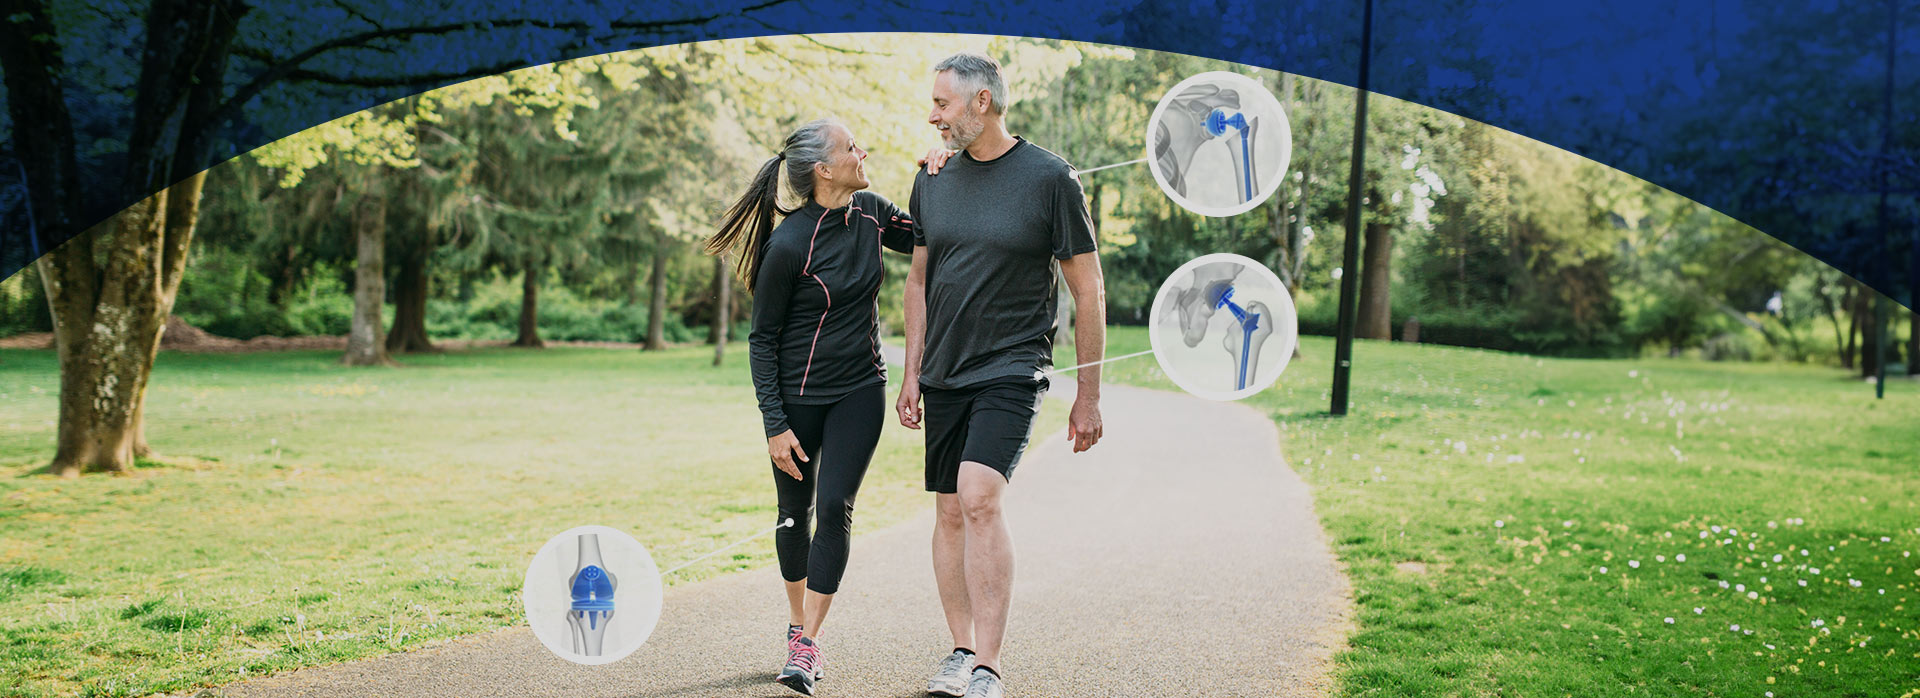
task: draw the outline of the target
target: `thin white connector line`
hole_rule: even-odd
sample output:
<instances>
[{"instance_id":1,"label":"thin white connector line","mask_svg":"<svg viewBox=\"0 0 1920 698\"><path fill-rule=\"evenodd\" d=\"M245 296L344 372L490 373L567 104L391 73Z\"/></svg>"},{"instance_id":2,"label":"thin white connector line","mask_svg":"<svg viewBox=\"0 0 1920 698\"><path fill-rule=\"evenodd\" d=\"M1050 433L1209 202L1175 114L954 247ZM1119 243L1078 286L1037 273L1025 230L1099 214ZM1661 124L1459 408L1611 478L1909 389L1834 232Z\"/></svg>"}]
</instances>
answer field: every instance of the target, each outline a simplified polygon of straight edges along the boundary
<instances>
[{"instance_id":1,"label":"thin white connector line","mask_svg":"<svg viewBox=\"0 0 1920 698\"><path fill-rule=\"evenodd\" d=\"M1046 372L1046 375L1053 375L1086 367L1103 364L1124 359L1136 357L1153 353L1152 349L1140 352L1121 356L1107 358L1102 360Z\"/></svg>"},{"instance_id":2,"label":"thin white connector line","mask_svg":"<svg viewBox=\"0 0 1920 698\"><path fill-rule=\"evenodd\" d=\"M1093 168L1075 170L1073 173L1076 177L1081 174L1085 174L1102 170L1115 168L1148 162L1146 158L1142 158L1136 160L1109 165Z\"/></svg>"},{"instance_id":3,"label":"thin white connector line","mask_svg":"<svg viewBox=\"0 0 1920 698\"><path fill-rule=\"evenodd\" d=\"M794 525L794 519L788 518L778 525L693 559L666 571L659 576L665 577L710 557L777 530Z\"/></svg>"}]
</instances>

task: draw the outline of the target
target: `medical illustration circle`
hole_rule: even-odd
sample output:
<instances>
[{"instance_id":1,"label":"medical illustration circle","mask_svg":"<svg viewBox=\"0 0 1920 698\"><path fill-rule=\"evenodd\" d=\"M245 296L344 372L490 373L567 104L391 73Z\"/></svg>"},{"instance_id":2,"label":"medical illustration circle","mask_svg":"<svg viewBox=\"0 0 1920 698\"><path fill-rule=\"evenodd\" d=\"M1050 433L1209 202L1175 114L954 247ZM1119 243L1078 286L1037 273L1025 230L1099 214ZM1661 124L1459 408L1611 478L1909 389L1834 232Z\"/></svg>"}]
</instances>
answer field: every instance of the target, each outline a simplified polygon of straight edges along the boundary
<instances>
[{"instance_id":1,"label":"medical illustration circle","mask_svg":"<svg viewBox=\"0 0 1920 698\"><path fill-rule=\"evenodd\" d=\"M596 665L618 661L640 647L652 632L661 614L663 590L659 571L646 548L628 534L606 526L580 526L553 537L538 552L527 570L522 596L529 624L543 645L559 657L580 664Z\"/></svg>"},{"instance_id":2,"label":"medical illustration circle","mask_svg":"<svg viewBox=\"0 0 1920 698\"><path fill-rule=\"evenodd\" d=\"M1146 156L1157 183L1168 196L1184 208L1206 216L1225 217L1249 211L1269 197L1283 180L1291 155L1291 131L1283 107L1265 87L1245 75L1228 72L1205 72L1183 80L1160 99L1148 123Z\"/></svg>"},{"instance_id":3,"label":"medical illustration circle","mask_svg":"<svg viewBox=\"0 0 1920 698\"><path fill-rule=\"evenodd\" d=\"M1155 357L1166 374L1181 388L1197 396L1217 400L1237 400L1262 391L1278 378L1293 354L1298 339L1297 314L1285 286L1272 271L1252 259L1234 254L1221 253L1202 256L1181 266L1160 286L1150 313L1150 338Z\"/></svg>"}]
</instances>

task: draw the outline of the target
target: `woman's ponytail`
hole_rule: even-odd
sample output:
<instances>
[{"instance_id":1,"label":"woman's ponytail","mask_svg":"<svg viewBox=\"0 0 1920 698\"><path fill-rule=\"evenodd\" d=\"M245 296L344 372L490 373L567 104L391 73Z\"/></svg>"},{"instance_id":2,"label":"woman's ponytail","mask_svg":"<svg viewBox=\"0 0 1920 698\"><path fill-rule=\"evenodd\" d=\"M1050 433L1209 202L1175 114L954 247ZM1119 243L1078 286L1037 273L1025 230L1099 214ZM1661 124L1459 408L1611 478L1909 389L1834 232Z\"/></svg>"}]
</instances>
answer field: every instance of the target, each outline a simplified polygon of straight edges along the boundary
<instances>
[{"instance_id":1,"label":"woman's ponytail","mask_svg":"<svg viewBox=\"0 0 1920 698\"><path fill-rule=\"evenodd\" d=\"M761 167L740 199L728 210L718 231L708 239L704 250L709 254L720 255L737 245L745 247L737 262L737 270L750 291L754 289L768 238L773 228L776 213L783 215L790 213L778 206L778 185L779 173L784 160L784 154L770 159Z\"/></svg>"}]
</instances>

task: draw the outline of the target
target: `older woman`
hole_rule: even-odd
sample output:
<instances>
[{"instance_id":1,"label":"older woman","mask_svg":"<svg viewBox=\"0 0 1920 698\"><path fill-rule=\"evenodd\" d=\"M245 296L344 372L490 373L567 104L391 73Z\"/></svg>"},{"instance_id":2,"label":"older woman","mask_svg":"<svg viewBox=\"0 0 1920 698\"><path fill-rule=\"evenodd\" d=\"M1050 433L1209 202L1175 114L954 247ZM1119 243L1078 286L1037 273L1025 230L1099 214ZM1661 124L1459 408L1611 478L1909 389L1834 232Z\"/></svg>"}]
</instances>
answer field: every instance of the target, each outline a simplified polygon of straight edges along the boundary
<instances>
[{"instance_id":1,"label":"older woman","mask_svg":"<svg viewBox=\"0 0 1920 698\"><path fill-rule=\"evenodd\" d=\"M848 128L828 119L802 125L787 138L781 152L764 164L707 245L710 254L741 247L739 270L754 294L753 327L749 339L752 373L772 460L780 520L792 519L796 523L776 531L776 546L790 608L787 661L777 681L810 696L822 672L818 636L846 566L854 500L876 446L886 408L886 375L879 342L876 303L883 276L881 247L910 255L913 247L913 221L893 203L869 191L863 151ZM784 170L789 188L804 204L794 210L780 207L777 181ZM809 509L818 511L818 528L809 536Z\"/></svg>"}]
</instances>

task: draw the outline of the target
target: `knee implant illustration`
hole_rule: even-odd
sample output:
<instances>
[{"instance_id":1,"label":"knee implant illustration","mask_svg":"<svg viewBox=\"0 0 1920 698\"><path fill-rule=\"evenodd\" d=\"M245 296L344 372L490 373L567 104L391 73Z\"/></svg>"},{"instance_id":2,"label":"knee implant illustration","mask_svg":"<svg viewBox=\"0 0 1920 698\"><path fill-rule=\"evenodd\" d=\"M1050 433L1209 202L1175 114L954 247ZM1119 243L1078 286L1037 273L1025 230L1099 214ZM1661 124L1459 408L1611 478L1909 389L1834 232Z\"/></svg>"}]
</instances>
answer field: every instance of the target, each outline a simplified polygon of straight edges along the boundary
<instances>
[{"instance_id":1,"label":"knee implant illustration","mask_svg":"<svg viewBox=\"0 0 1920 698\"><path fill-rule=\"evenodd\" d=\"M1155 163L1170 185L1182 196L1192 197L1195 193L1192 187L1224 185L1192 170L1194 158L1202 147L1221 139L1237 140L1234 172L1234 192L1241 202L1251 201L1258 186L1253 155L1260 119L1241 113L1241 96L1236 90L1202 82L1189 87L1173 98L1155 133L1154 151Z\"/></svg>"},{"instance_id":2,"label":"knee implant illustration","mask_svg":"<svg viewBox=\"0 0 1920 698\"><path fill-rule=\"evenodd\" d=\"M1242 390L1256 380L1262 345L1273 332L1273 315L1265 304L1258 301L1249 302L1244 307L1234 300L1234 281L1240 271L1236 265L1222 263L1205 265L1195 269L1192 286L1181 293L1177 302L1184 344L1196 348L1207 334L1214 314L1223 308L1234 318L1221 343L1229 356L1234 389Z\"/></svg>"},{"instance_id":3,"label":"knee implant illustration","mask_svg":"<svg viewBox=\"0 0 1920 698\"><path fill-rule=\"evenodd\" d=\"M575 571L568 581L571 599L567 619L572 635L574 653L589 656L601 656L606 628L615 611L614 596L618 581L606 568L601 555L597 534L581 534L578 539L578 561Z\"/></svg>"}]
</instances>

